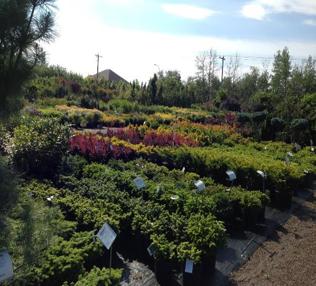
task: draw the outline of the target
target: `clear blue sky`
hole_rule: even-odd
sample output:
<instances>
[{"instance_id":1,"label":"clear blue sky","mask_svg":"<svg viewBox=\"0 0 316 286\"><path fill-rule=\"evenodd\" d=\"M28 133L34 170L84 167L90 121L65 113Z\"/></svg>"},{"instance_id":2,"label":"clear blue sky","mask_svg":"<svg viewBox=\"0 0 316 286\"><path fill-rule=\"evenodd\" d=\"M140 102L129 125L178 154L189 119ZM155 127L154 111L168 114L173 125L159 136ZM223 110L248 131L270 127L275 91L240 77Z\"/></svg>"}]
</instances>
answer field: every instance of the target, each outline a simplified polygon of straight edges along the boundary
<instances>
[{"instance_id":1,"label":"clear blue sky","mask_svg":"<svg viewBox=\"0 0 316 286\"><path fill-rule=\"evenodd\" d=\"M86 75L95 72L95 53L99 52L104 56L101 60L101 69L111 68L129 80L136 78L146 81L157 69L156 63L163 70L171 69L180 71L184 78L195 73L194 59L200 52L211 49L216 50L219 55L232 55L237 53L241 56L272 57L277 50L288 46L293 57L298 58L316 55L316 0L223 0L219 1L211 0L163 0L58 0L57 25L59 36L54 43L47 47L51 64L59 64L79 73ZM241 71L245 71L251 65L262 65L262 59L242 59L242 67Z\"/></svg>"}]
</instances>

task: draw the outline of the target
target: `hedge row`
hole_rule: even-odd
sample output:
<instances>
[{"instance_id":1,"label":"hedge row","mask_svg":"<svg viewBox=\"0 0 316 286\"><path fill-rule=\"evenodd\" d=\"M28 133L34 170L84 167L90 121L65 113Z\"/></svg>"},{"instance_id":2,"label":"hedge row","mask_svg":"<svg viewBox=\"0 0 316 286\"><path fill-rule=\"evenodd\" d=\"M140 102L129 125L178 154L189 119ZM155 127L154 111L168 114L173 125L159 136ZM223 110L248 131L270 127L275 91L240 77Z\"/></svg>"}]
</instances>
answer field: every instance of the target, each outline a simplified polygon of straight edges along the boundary
<instances>
[{"instance_id":1,"label":"hedge row","mask_svg":"<svg viewBox=\"0 0 316 286\"><path fill-rule=\"evenodd\" d=\"M58 191L55 201L66 214L67 219L77 221L81 230L87 230L100 227L106 220L124 237L135 237L135 241L144 248L144 242L153 243L157 250L157 257L180 262L190 258L198 262L208 255L213 254L216 248L224 243L225 229L221 220L225 221L226 226L231 226L240 220L243 224L256 223L261 218L262 212L267 202L266 196L259 192L248 192L238 188L233 188L227 191L225 187L216 185L210 179L204 179L207 186L206 190L201 194L197 194L193 183L200 176L190 173L183 174L180 170L170 172L167 168L139 160L134 162L126 163L110 162L111 168L101 164L90 164L83 167L82 177L66 176L61 178L60 185L66 189ZM143 176L147 187L140 191L134 186L133 179L137 176ZM43 192L43 197L55 194ZM252 222L246 221L249 217L253 218ZM142 239L136 239L139 235ZM123 240L123 246L127 240Z\"/></svg>"},{"instance_id":2,"label":"hedge row","mask_svg":"<svg viewBox=\"0 0 316 286\"><path fill-rule=\"evenodd\" d=\"M288 165L284 160L274 159L271 153L265 153L253 148L242 147L239 145L233 148L222 147L210 148L195 148L185 147L173 148L147 147L141 144L131 144L127 142L113 138L97 137L93 135L76 135L83 141L82 145L72 146L71 150L96 160L105 161L114 156L114 158L128 160L138 157L143 157L150 161L168 166L170 168L176 168L181 169L184 167L188 170L205 177L212 177L215 181L227 185L226 170L234 170L238 178L235 183L248 189L257 190L262 189L262 179L256 171L261 170L267 174L265 182L266 188L272 192L280 192L290 199L292 191L304 186L307 175L306 170L310 173L314 173L315 169L311 163L307 160L307 156L302 156L302 163L290 162ZM101 153L96 147L105 141L108 149L112 149L112 152ZM92 139L97 141L97 143L93 143ZM112 154L114 150L120 151Z\"/></svg>"}]
</instances>

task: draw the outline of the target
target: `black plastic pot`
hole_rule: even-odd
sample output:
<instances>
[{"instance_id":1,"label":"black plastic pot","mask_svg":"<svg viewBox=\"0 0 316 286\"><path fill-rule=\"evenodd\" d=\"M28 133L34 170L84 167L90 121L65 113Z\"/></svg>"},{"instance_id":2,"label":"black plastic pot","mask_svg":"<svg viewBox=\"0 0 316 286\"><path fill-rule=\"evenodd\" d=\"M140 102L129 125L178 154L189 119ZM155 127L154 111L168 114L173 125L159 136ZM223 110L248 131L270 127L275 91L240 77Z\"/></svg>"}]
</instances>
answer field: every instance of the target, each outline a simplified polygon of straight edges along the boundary
<instances>
[{"instance_id":1,"label":"black plastic pot","mask_svg":"<svg viewBox=\"0 0 316 286\"><path fill-rule=\"evenodd\" d=\"M266 210L265 206L263 207L259 210L258 218L258 222L260 223L263 223L265 220L265 210Z\"/></svg>"},{"instance_id":2,"label":"black plastic pot","mask_svg":"<svg viewBox=\"0 0 316 286\"><path fill-rule=\"evenodd\" d=\"M156 276L158 281L161 285L172 285L174 279L173 274L175 271L179 269L179 263L173 261L167 260L160 258L161 259L157 259L155 263Z\"/></svg>"},{"instance_id":3,"label":"black plastic pot","mask_svg":"<svg viewBox=\"0 0 316 286\"><path fill-rule=\"evenodd\" d=\"M202 263L194 264L193 269L193 273L183 273L183 286L193 286L200 285L198 286L208 285L211 277L213 274L215 269L216 255L215 253L213 256L204 257L201 262ZM183 271L185 268L185 262L183 265Z\"/></svg>"},{"instance_id":4,"label":"black plastic pot","mask_svg":"<svg viewBox=\"0 0 316 286\"><path fill-rule=\"evenodd\" d=\"M313 185L314 180L316 179L316 175L312 173L309 173L305 175L304 180L304 185L308 188L312 187Z\"/></svg>"},{"instance_id":5,"label":"black plastic pot","mask_svg":"<svg viewBox=\"0 0 316 286\"><path fill-rule=\"evenodd\" d=\"M291 207L292 203L293 191L280 191L274 190L270 192L271 205L276 208L283 210L288 209Z\"/></svg>"},{"instance_id":6,"label":"black plastic pot","mask_svg":"<svg viewBox=\"0 0 316 286\"><path fill-rule=\"evenodd\" d=\"M246 228L253 227L260 222L263 222L265 219L265 207L261 207L263 208L251 208L245 209L244 216L244 224Z\"/></svg>"}]
</instances>

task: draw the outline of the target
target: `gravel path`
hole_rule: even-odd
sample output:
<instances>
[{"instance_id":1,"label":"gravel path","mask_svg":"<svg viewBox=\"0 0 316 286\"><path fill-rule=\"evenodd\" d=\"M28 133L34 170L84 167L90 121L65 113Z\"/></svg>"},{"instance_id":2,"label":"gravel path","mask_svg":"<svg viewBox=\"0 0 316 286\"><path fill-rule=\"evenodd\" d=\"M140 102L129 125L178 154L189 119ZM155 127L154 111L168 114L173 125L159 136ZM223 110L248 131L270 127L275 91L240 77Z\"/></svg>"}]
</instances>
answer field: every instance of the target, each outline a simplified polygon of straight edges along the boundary
<instances>
[{"instance_id":1,"label":"gravel path","mask_svg":"<svg viewBox=\"0 0 316 286\"><path fill-rule=\"evenodd\" d=\"M314 193L313 197L306 201L302 199L296 199L295 202L300 205L294 209L290 218L283 226L279 226L271 235L265 243L260 247L256 251L244 265L231 276L231 285L236 285L240 286L247 285L265 286L276 285L281 286L285 285L290 286L311 286L316 285L316 198Z\"/></svg>"},{"instance_id":2,"label":"gravel path","mask_svg":"<svg viewBox=\"0 0 316 286\"><path fill-rule=\"evenodd\" d=\"M120 254L119 256L123 263L124 267L123 279L122 280L120 284L122 286L159 286L154 273L145 265L144 264L137 261L133 261L125 260Z\"/></svg>"}]
</instances>

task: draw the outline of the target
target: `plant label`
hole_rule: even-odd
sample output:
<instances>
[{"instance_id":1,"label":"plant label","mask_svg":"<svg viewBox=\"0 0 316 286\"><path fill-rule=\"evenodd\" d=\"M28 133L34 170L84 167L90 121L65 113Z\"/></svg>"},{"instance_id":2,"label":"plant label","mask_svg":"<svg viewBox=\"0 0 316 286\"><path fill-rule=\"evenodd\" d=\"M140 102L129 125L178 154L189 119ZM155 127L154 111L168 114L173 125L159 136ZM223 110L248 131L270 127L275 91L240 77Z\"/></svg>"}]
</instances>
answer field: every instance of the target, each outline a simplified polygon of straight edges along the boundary
<instances>
[{"instance_id":1,"label":"plant label","mask_svg":"<svg viewBox=\"0 0 316 286\"><path fill-rule=\"evenodd\" d=\"M169 198L171 198L171 200L178 200L179 198L179 196L177 195L173 195Z\"/></svg>"},{"instance_id":2,"label":"plant label","mask_svg":"<svg viewBox=\"0 0 316 286\"><path fill-rule=\"evenodd\" d=\"M288 152L287 155L289 157L294 157L293 153L292 152Z\"/></svg>"},{"instance_id":3,"label":"plant label","mask_svg":"<svg viewBox=\"0 0 316 286\"><path fill-rule=\"evenodd\" d=\"M140 177L136 177L138 178L134 179L134 181L133 181L138 190L139 190L145 187L145 183L143 179Z\"/></svg>"},{"instance_id":4,"label":"plant label","mask_svg":"<svg viewBox=\"0 0 316 286\"><path fill-rule=\"evenodd\" d=\"M191 273L192 275L193 271L193 268L194 264L192 260L186 259L185 268L185 272L187 273Z\"/></svg>"},{"instance_id":5,"label":"plant label","mask_svg":"<svg viewBox=\"0 0 316 286\"><path fill-rule=\"evenodd\" d=\"M257 172L262 178L266 178L266 174L262 171L261 170L257 170Z\"/></svg>"},{"instance_id":6,"label":"plant label","mask_svg":"<svg viewBox=\"0 0 316 286\"><path fill-rule=\"evenodd\" d=\"M152 243L147 249L148 252L150 256L155 257L156 251L156 249L154 245Z\"/></svg>"},{"instance_id":7,"label":"plant label","mask_svg":"<svg viewBox=\"0 0 316 286\"><path fill-rule=\"evenodd\" d=\"M13 266L11 258L7 250L0 252L0 282L2 282L13 277L14 273L13 272Z\"/></svg>"},{"instance_id":8,"label":"plant label","mask_svg":"<svg viewBox=\"0 0 316 286\"><path fill-rule=\"evenodd\" d=\"M99 231L97 235L97 236L108 250L110 249L114 241L115 240L117 235L111 227L106 223L105 223L101 229Z\"/></svg>"},{"instance_id":9,"label":"plant label","mask_svg":"<svg viewBox=\"0 0 316 286\"><path fill-rule=\"evenodd\" d=\"M237 177L234 171L230 170L228 170L227 172L226 170L227 177L228 175L228 180L232 182L233 181L237 179Z\"/></svg>"},{"instance_id":10,"label":"plant label","mask_svg":"<svg viewBox=\"0 0 316 286\"><path fill-rule=\"evenodd\" d=\"M205 190L205 185L203 181L201 180L198 181L194 183L194 184L199 192L201 192Z\"/></svg>"},{"instance_id":11,"label":"plant label","mask_svg":"<svg viewBox=\"0 0 316 286\"><path fill-rule=\"evenodd\" d=\"M301 146L299 144L295 143L294 146L296 152L297 152L301 150Z\"/></svg>"}]
</instances>

